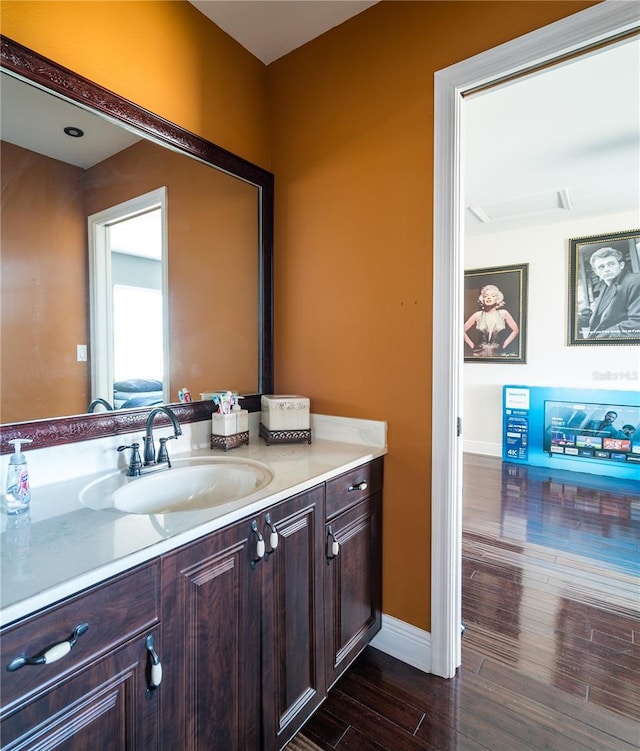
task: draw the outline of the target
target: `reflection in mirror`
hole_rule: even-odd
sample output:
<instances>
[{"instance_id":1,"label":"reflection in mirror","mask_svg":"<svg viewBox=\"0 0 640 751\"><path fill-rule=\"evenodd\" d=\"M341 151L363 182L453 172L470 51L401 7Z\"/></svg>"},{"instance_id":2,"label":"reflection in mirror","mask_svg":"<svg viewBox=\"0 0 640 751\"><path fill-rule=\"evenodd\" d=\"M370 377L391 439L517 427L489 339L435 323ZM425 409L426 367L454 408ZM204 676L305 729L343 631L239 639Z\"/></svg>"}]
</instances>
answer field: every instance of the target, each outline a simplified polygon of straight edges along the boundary
<instances>
[{"instance_id":1,"label":"reflection in mirror","mask_svg":"<svg viewBox=\"0 0 640 751\"><path fill-rule=\"evenodd\" d=\"M91 401L98 398L117 408L141 406L135 397L176 401L179 388L188 387L196 400L200 393L224 388L250 395L272 390L272 240L273 176L2 37L2 238L1 379L2 423L20 423L3 427L2 452L12 435L47 434L37 445L64 442L61 425L50 418L86 413ZM158 190L165 192L161 296L156 282L132 283L134 257L145 251L131 249L125 270L115 260L109 265L109 294L99 302L95 296L95 258L90 262L89 238L96 239L89 218ZM141 371L113 341L113 330L122 328L129 334L128 352L161 339L160 364ZM73 420L73 439L122 431L116 411ZM125 312L123 325L111 302L130 296L127 287L138 287L137 298L154 286L160 312ZM90 309L107 319L112 331L105 344L90 323ZM107 240L118 233L118 221L110 219L104 225ZM46 110L23 110L33 99L44 100ZM122 424L132 425L138 418L132 413ZM192 413L181 406L183 420ZM72 138L63 132L72 126Z\"/></svg>"},{"instance_id":2,"label":"reflection in mirror","mask_svg":"<svg viewBox=\"0 0 640 751\"><path fill-rule=\"evenodd\" d=\"M88 155L92 147L80 142L94 137L93 117L79 119L79 107L68 103L64 123L80 123L83 138L68 138L65 157L74 164L26 148L25 130L3 131L3 270L3 282L11 301L2 317L2 336L20 338L21 357L2 358L3 420L12 421L86 412L91 398L114 400L113 296L104 285L110 283L111 267L105 245L118 215L134 216L146 207L141 196L164 187L166 202L168 295L173 317L163 333L163 316L137 315L128 324L139 351L157 334L169 341L176 359L168 364L168 373L155 378L164 382L164 400L176 402L178 389L187 385L193 394L225 388L251 393L258 391L258 199L256 187L142 138L105 158L104 140L110 137L101 126L99 161ZM11 79L11 86L2 85L2 114L9 110L15 118L17 108L9 97L16 87L26 87L30 97L19 96L32 107L23 119L49 123L47 112L52 95ZM91 310L99 324L90 328L86 319L87 279L92 293ZM77 361L77 345L85 345L89 328L92 336L88 344L89 365ZM100 254L101 261L90 265L85 230L89 216L91 255ZM124 363L125 379L149 379ZM40 140L36 146L44 151L48 142ZM61 273L68 268L72 282ZM76 157L75 146L84 150Z\"/></svg>"},{"instance_id":3,"label":"reflection in mirror","mask_svg":"<svg viewBox=\"0 0 640 751\"><path fill-rule=\"evenodd\" d=\"M169 394L163 394L163 385L166 381L164 348L169 339L163 333L169 329L164 311L167 295L162 282L163 272L166 267L161 239L165 213L162 207L106 227L108 231L108 248L112 266L113 352L113 374L109 381L109 387L116 409L137 406L149 406L170 400ZM127 251L127 243L121 243L117 238L121 231L127 241L138 220L148 220L152 225L145 237L157 236L159 240L144 253L137 244ZM97 389L97 378L92 377L92 390L95 396ZM142 336L138 330L137 322L141 322Z\"/></svg>"},{"instance_id":4,"label":"reflection in mirror","mask_svg":"<svg viewBox=\"0 0 640 751\"><path fill-rule=\"evenodd\" d=\"M92 403L100 400L107 410L151 406L170 401L168 384L170 375L165 372L165 363L169 362L168 345L166 220L167 216L167 190L163 187L92 215L88 218L91 338L92 344L91 381Z\"/></svg>"}]
</instances>

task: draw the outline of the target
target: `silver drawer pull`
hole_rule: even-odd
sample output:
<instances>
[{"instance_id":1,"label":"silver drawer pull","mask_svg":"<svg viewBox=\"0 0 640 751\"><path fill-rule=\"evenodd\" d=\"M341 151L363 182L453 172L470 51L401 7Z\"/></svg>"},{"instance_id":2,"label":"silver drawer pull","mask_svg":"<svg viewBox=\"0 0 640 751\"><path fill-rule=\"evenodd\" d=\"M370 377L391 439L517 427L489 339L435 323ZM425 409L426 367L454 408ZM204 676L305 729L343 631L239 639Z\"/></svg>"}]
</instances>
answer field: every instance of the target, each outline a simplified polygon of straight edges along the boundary
<instances>
[{"instance_id":1,"label":"silver drawer pull","mask_svg":"<svg viewBox=\"0 0 640 751\"><path fill-rule=\"evenodd\" d=\"M162 665L154 646L154 642L153 635L148 635L145 640L145 647L149 655L151 665L150 665L148 690L149 692L153 691L159 687L162 680Z\"/></svg>"},{"instance_id":2,"label":"silver drawer pull","mask_svg":"<svg viewBox=\"0 0 640 751\"><path fill-rule=\"evenodd\" d=\"M257 521L253 520L251 524L251 530L256 540L256 557L250 561L250 566L253 571L259 562L265 557L265 541L258 529Z\"/></svg>"},{"instance_id":3,"label":"silver drawer pull","mask_svg":"<svg viewBox=\"0 0 640 751\"><path fill-rule=\"evenodd\" d=\"M267 513L265 517L265 523L268 527L270 531L269 536L269 540L270 550L265 552L265 559L268 559L271 554L274 553L278 546L279 540L278 533L274 523L272 521L270 513Z\"/></svg>"},{"instance_id":4,"label":"silver drawer pull","mask_svg":"<svg viewBox=\"0 0 640 751\"><path fill-rule=\"evenodd\" d=\"M84 623L76 626L68 640L56 644L40 654L33 657L20 656L13 659L7 666L7 670L12 672L21 668L26 665L42 665L52 663L60 659L69 653L79 637L85 633L89 627L89 623Z\"/></svg>"},{"instance_id":5,"label":"silver drawer pull","mask_svg":"<svg viewBox=\"0 0 640 751\"><path fill-rule=\"evenodd\" d=\"M348 488L348 492L357 491L362 491L367 490L368 486L367 482L363 481L362 482L352 485L351 484Z\"/></svg>"},{"instance_id":6,"label":"silver drawer pull","mask_svg":"<svg viewBox=\"0 0 640 751\"><path fill-rule=\"evenodd\" d=\"M327 554L326 552L327 565L332 560L338 556L340 549L339 543L336 538L331 525L327 529Z\"/></svg>"}]
</instances>

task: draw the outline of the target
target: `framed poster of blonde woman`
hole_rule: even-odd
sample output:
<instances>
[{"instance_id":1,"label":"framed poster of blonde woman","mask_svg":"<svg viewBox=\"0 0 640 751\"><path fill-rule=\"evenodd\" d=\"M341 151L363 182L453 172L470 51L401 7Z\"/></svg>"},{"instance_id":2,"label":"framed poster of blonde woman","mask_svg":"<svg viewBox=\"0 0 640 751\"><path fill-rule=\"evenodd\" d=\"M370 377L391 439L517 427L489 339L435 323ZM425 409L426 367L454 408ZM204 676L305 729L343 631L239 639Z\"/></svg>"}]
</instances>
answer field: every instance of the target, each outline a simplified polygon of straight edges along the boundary
<instances>
[{"instance_id":1,"label":"framed poster of blonde woman","mask_svg":"<svg viewBox=\"0 0 640 751\"><path fill-rule=\"evenodd\" d=\"M505 363L526 363L526 319L528 264L465 270L464 281L464 362Z\"/></svg>"}]
</instances>

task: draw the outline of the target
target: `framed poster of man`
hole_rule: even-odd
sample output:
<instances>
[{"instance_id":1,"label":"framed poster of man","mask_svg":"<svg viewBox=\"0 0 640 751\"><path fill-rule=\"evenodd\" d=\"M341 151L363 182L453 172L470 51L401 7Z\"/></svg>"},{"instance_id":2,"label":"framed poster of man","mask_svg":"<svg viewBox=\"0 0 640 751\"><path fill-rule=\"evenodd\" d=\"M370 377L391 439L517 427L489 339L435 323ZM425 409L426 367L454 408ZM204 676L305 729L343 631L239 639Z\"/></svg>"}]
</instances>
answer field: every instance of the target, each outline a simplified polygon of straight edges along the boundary
<instances>
[{"instance_id":1,"label":"framed poster of man","mask_svg":"<svg viewBox=\"0 0 640 751\"><path fill-rule=\"evenodd\" d=\"M569 244L568 345L640 345L640 229L572 239Z\"/></svg>"},{"instance_id":2,"label":"framed poster of man","mask_svg":"<svg viewBox=\"0 0 640 751\"><path fill-rule=\"evenodd\" d=\"M528 264L521 264L464 271L464 362L507 363L526 363L526 319Z\"/></svg>"}]
</instances>

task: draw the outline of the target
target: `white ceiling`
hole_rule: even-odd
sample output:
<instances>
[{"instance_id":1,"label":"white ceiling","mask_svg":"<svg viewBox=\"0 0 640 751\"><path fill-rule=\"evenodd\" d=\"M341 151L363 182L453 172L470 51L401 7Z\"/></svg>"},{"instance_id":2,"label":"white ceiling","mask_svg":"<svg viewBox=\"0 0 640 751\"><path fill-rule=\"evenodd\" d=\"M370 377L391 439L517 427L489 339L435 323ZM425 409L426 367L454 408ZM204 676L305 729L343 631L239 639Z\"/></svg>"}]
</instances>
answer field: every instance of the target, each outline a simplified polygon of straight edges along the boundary
<instances>
[{"instance_id":1,"label":"white ceiling","mask_svg":"<svg viewBox=\"0 0 640 751\"><path fill-rule=\"evenodd\" d=\"M265 64L272 62L375 4L377 0L189 0L195 7Z\"/></svg>"},{"instance_id":2,"label":"white ceiling","mask_svg":"<svg viewBox=\"0 0 640 751\"><path fill-rule=\"evenodd\" d=\"M575 217L636 210L640 224L640 39L619 43L468 98L464 105L465 139L465 204L495 218L483 225L470 210L466 213L467 231L475 233L510 229L525 222L531 225ZM568 203L569 208L559 208L562 203Z\"/></svg>"},{"instance_id":3,"label":"white ceiling","mask_svg":"<svg viewBox=\"0 0 640 751\"><path fill-rule=\"evenodd\" d=\"M3 140L78 167L86 169L140 140L140 136L114 124L102 117L3 73L0 86L0 133ZM81 138L68 137L63 130L68 126L79 128L85 133Z\"/></svg>"}]
</instances>

